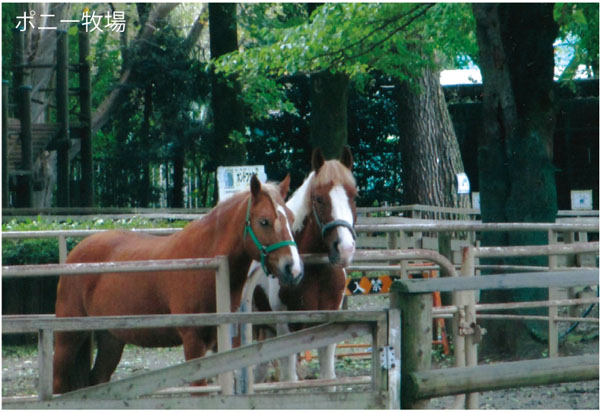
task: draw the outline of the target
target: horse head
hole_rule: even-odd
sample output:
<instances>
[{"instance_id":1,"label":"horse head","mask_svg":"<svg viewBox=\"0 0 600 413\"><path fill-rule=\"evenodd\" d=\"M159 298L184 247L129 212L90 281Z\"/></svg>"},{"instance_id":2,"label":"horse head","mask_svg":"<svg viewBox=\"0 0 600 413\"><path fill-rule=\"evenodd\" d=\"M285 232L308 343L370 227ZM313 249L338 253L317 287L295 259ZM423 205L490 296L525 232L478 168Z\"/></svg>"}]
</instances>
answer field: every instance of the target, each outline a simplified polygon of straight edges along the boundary
<instances>
[{"instance_id":1,"label":"horse head","mask_svg":"<svg viewBox=\"0 0 600 413\"><path fill-rule=\"evenodd\" d=\"M285 204L284 199L289 191L290 178L289 173L284 180L277 186L270 184L262 184L255 174L251 179L251 194L248 202L246 216L246 225L244 233L244 241L247 252L253 259L261 263L263 271L267 274L278 278L283 285L297 285L303 277L303 267L296 244L293 238L291 227L295 216Z\"/></svg>"},{"instance_id":2,"label":"horse head","mask_svg":"<svg viewBox=\"0 0 600 413\"><path fill-rule=\"evenodd\" d=\"M356 209L355 198L358 192L352 172L353 157L348 147L344 147L340 160L330 160L326 161L320 148L314 149L312 157L312 165L314 173L310 190L310 201L313 214L329 253L329 259L332 264L347 266L352 260L356 244L356 234L354 230L354 225L356 221Z\"/></svg>"}]
</instances>

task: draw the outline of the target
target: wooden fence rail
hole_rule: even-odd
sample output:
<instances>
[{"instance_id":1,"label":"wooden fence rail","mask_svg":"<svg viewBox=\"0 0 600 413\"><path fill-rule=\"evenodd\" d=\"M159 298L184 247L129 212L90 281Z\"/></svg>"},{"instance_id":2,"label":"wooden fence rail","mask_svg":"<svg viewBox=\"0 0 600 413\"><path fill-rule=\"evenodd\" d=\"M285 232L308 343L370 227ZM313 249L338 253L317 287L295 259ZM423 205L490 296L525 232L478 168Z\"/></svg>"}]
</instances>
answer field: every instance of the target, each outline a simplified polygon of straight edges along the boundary
<instances>
[{"instance_id":1,"label":"wooden fence rail","mask_svg":"<svg viewBox=\"0 0 600 413\"><path fill-rule=\"evenodd\" d=\"M359 244L366 242L365 247L386 248L393 249L402 248L406 249L412 246L419 249L423 246L420 234L425 233L469 233L468 244L475 245L475 232L513 231L517 230L524 231L547 232L552 243L556 243L556 234L565 232L565 239L574 239L574 233L586 234L580 237L580 241L587 241L587 233L598 233L598 219L593 222L559 223L496 223L433 221L429 222L377 223L357 223L356 232L363 235L359 238ZM2 239L51 238L58 238L59 262L64 263L67 256L67 238L82 238L105 230L50 230L48 231L6 231L2 233ZM181 230L177 228L154 228L152 229L137 229L133 231L155 235L169 235ZM365 241L375 233L387 234L385 239L373 238L370 242ZM410 246L407 242L408 233L413 233L415 238ZM365 239L364 235L369 235Z\"/></svg>"},{"instance_id":2,"label":"wooden fence rail","mask_svg":"<svg viewBox=\"0 0 600 413\"><path fill-rule=\"evenodd\" d=\"M197 216L208 212L211 208L117 208L72 207L68 208L3 208L2 215L7 218L29 218L41 215L53 218L80 216L115 216L130 217L134 215L155 215L160 218L164 217L180 219L189 219L184 217L190 215ZM447 215L465 217L474 221L480 214L480 210L472 208L462 208L440 207L415 204L417 205L384 206L380 207L358 207L357 211L359 215L364 215L376 213L384 213L388 214L399 213L408 213L412 218L417 218L429 213L435 216ZM571 217L599 217L599 210L560 210L556 213L558 218Z\"/></svg>"},{"instance_id":3,"label":"wooden fence rail","mask_svg":"<svg viewBox=\"0 0 600 413\"><path fill-rule=\"evenodd\" d=\"M412 373L404 378L407 387L417 400L444 396L461 394L465 392L479 392L512 388L591 380L597 380L599 375L598 354L590 355L563 357L556 359L545 359L498 363L473 367L438 369Z\"/></svg>"}]
</instances>

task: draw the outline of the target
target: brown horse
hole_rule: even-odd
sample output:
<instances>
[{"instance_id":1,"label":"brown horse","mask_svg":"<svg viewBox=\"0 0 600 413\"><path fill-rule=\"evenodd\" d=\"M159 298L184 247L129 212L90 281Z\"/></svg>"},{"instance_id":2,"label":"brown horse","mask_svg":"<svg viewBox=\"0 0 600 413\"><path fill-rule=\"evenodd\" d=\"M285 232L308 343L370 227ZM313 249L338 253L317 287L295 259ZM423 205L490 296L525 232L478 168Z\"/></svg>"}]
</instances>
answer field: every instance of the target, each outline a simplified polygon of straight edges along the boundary
<instances>
[{"instance_id":1,"label":"brown horse","mask_svg":"<svg viewBox=\"0 0 600 413\"><path fill-rule=\"evenodd\" d=\"M255 282L254 298L255 306L259 311L312 310L337 310L341 307L346 281L346 272L344 267L351 263L355 249L355 241L356 235L353 228L356 218L355 198L358 192L352 172L353 159L349 148L345 147L340 160L325 160L320 149L313 150L312 163L313 170L301 186L288 200L287 205L295 215L295 221L292 228L295 240L301 253L328 253L330 264L305 264L305 274L301 282L296 286L284 286L269 278L255 265L251 270L259 271L248 287ZM319 350L321 378L335 378L334 365L335 344ZM285 361L282 366L285 379L296 380L295 363ZM281 334L303 327L295 324L287 325L277 325L277 333Z\"/></svg>"},{"instance_id":2,"label":"brown horse","mask_svg":"<svg viewBox=\"0 0 600 413\"><path fill-rule=\"evenodd\" d=\"M254 175L251 180L251 189L222 202L203 218L187 225L182 231L166 237L152 236L123 231L110 231L90 236L77 245L68 256L67 262L74 263L214 257L220 255L228 255L232 312L237 309L252 259L262 261L265 270L277 276L283 284L299 282L303 273L298 251L292 237L290 225L294 216L284 203L289 187L289 174L279 185L263 184ZM109 274L60 277L56 305L56 317L67 317L152 314L209 313L216 311L215 270L192 271L170 271L124 274ZM125 343L151 347L163 347L183 344L185 360L204 356L206 351L214 348L216 340L216 327L183 327L175 328L96 331L98 353L91 371L91 334L86 332L57 332L55 336L54 377L54 393L61 393L108 381L119 363Z\"/></svg>"}]
</instances>

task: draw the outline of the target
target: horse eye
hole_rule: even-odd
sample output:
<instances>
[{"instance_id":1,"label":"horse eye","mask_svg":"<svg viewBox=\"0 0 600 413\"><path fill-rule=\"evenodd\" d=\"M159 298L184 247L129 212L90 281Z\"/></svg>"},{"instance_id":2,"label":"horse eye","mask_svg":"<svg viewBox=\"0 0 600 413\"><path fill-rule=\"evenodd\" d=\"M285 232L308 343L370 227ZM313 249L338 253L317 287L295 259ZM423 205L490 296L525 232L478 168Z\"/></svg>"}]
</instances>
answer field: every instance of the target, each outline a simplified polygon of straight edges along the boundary
<instances>
[{"instance_id":1,"label":"horse eye","mask_svg":"<svg viewBox=\"0 0 600 413\"><path fill-rule=\"evenodd\" d=\"M268 219L261 219L260 218L259 223L261 226L265 227L269 226L269 222L270 223Z\"/></svg>"},{"instance_id":2,"label":"horse eye","mask_svg":"<svg viewBox=\"0 0 600 413\"><path fill-rule=\"evenodd\" d=\"M323 204L323 198L319 196L318 195L315 199L318 204Z\"/></svg>"}]
</instances>

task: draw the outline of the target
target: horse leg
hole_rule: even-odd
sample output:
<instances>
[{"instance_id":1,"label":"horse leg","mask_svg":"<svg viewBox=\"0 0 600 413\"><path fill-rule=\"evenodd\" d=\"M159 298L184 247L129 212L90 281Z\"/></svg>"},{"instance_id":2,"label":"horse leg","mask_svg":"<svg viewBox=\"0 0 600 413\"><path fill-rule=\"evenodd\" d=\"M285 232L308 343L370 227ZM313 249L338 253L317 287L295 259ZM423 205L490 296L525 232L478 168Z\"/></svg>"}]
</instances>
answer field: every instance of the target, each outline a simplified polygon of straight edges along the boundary
<instances>
[{"instance_id":1,"label":"horse leg","mask_svg":"<svg viewBox=\"0 0 600 413\"><path fill-rule=\"evenodd\" d=\"M290 381L294 382L298 381L298 377L296 369L297 354L292 354L287 357L280 358L281 373L280 382L282 378L285 381ZM277 325L277 336L291 333L287 323L281 323Z\"/></svg>"},{"instance_id":2,"label":"horse leg","mask_svg":"<svg viewBox=\"0 0 600 413\"><path fill-rule=\"evenodd\" d=\"M336 379L335 370L335 356L336 344L334 343L318 349L319 362L320 378L325 379ZM335 391L335 386L328 387L328 391Z\"/></svg>"},{"instance_id":3,"label":"horse leg","mask_svg":"<svg viewBox=\"0 0 600 413\"><path fill-rule=\"evenodd\" d=\"M79 389L84 387L89 386L89 380L91 364L91 355L92 347L91 334L83 332L55 332L55 349L53 363L53 394L60 394Z\"/></svg>"},{"instance_id":4,"label":"horse leg","mask_svg":"<svg viewBox=\"0 0 600 413\"><path fill-rule=\"evenodd\" d=\"M200 335L198 329L194 327L186 327L184 328L179 328L178 332L183 343L184 355L186 361L202 357L205 355L208 348L205 342ZM201 379L192 382L191 386L204 386L208 383L206 379Z\"/></svg>"},{"instance_id":5,"label":"horse leg","mask_svg":"<svg viewBox=\"0 0 600 413\"><path fill-rule=\"evenodd\" d=\"M96 333L97 339L97 353L93 368L90 375L90 384L93 385L108 382L120 361L124 347L124 343L106 331L100 331Z\"/></svg>"}]
</instances>

